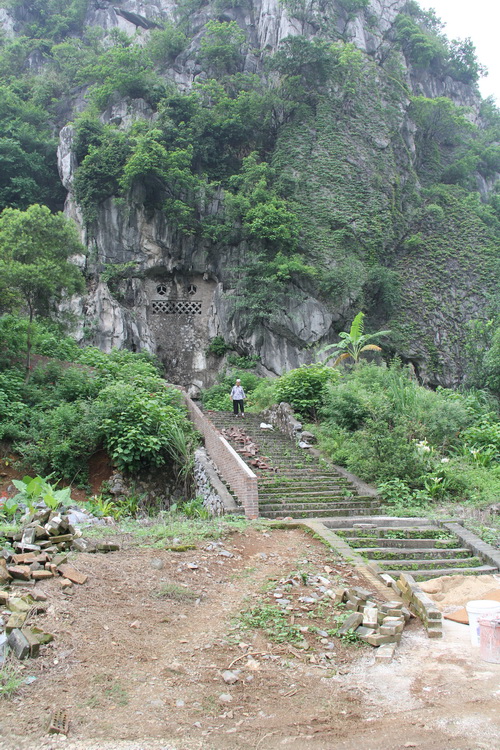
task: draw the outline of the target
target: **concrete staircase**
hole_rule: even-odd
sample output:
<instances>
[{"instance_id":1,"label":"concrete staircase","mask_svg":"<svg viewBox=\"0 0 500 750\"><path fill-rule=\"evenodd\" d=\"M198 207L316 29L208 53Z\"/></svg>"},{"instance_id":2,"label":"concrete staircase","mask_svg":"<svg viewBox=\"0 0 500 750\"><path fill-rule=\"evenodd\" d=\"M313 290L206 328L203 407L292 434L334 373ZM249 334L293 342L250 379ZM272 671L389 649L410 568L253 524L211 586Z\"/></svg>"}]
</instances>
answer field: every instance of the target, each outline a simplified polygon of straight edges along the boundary
<instances>
[{"instance_id":1,"label":"concrete staircase","mask_svg":"<svg viewBox=\"0 0 500 750\"><path fill-rule=\"evenodd\" d=\"M297 448L287 436L277 431L265 431L260 428L261 419L258 415L246 414L244 420L223 412L209 412L207 416L248 464L258 477L260 515L267 518L311 518L357 516L368 516L379 513L380 502L376 498L359 495L354 485L320 459L312 457L306 449ZM256 456L247 456L248 450L237 434L243 432L258 448ZM255 466L256 459L267 468Z\"/></svg>"},{"instance_id":2,"label":"concrete staircase","mask_svg":"<svg viewBox=\"0 0 500 750\"><path fill-rule=\"evenodd\" d=\"M327 520L325 525L346 541L357 553L378 564L387 573L396 578L404 571L421 580L447 575L474 575L498 573L498 567L486 564L467 547L463 545L456 535L437 525L425 518L405 518L382 517L367 519L372 523L364 523L359 519Z\"/></svg>"},{"instance_id":3,"label":"concrete staircase","mask_svg":"<svg viewBox=\"0 0 500 750\"><path fill-rule=\"evenodd\" d=\"M258 476L259 512L261 516L272 519L294 518L299 519L324 519L324 525L340 536L360 555L378 564L384 571L397 578L404 570L420 580L446 575L497 573L499 568L485 563L454 534L425 518L401 518L381 515L381 503L376 497L359 494L354 484L344 477L325 461L310 454L307 449L300 449L285 435L277 430L265 431L260 428L261 416L246 413L244 418L236 418L225 412L207 412L207 416Z\"/></svg>"}]
</instances>

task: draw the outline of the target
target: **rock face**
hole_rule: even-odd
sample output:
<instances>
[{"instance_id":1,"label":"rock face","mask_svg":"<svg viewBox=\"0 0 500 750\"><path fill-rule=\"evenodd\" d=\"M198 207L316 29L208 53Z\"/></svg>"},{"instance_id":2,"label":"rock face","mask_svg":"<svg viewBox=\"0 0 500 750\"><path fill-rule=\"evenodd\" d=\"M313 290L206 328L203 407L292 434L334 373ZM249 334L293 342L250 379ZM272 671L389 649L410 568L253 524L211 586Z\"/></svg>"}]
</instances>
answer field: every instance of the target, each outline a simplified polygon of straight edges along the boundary
<instances>
[{"instance_id":1,"label":"rock face","mask_svg":"<svg viewBox=\"0 0 500 750\"><path fill-rule=\"evenodd\" d=\"M136 186L125 202L110 198L100 205L92 234L88 234L72 192L77 163L73 151L73 130L71 124L61 129L58 157L61 180L68 193L65 212L76 220L91 251L88 265L91 278L87 296L76 303L83 320L78 336L108 351L114 346L155 352L165 364L170 381L186 386L192 395L215 381L218 359L206 354L210 341L219 335L240 353L259 356L263 372L277 374L311 360L310 345L332 342L359 309L362 285L369 282L367 254L361 261L355 251L351 258L331 250L331 273L356 275L359 266L359 292L343 292L319 293L315 287L293 291L283 297L280 314L249 327L243 313L233 308L230 269L241 264L245 248L228 246L210 254L208 242L181 234L159 209L145 208L140 186ZM310 247L335 245L334 231L341 225L350 228L360 247L373 225L363 228L355 213L366 209L373 217L406 212L405 189L420 190L414 168L418 153L408 97L402 96L397 103L389 101L376 67L387 57L394 22L406 0L371 0L368 9L348 15L340 0L331 4L338 31L366 56L373 68L369 122L360 131L334 109L319 108L314 119L279 137L275 166L303 187L298 201ZM418 258L402 251L394 220L390 230L381 229L382 264L397 271L403 280L402 327L406 329L396 348L402 357L414 362L425 381L450 385L462 379L458 331L482 309L481 291L473 288L477 281L474 270L465 285L461 283L469 265L456 255L450 259L447 310L439 303L440 290L426 304L425 314L416 323L414 306L422 293L419 267L426 255L425 247ZM295 18L281 0L254 0L248 5L220 10L218 20L235 20L250 40L243 71L261 72L263 53L274 52L285 37L303 35L312 39L318 31L313 23ZM167 0L129 0L116 7L106 2L90 2L86 22L108 32L115 27L142 41L159 20L175 18L176 4ZM399 53L408 92L428 97L447 97L477 113L479 98L475 89L450 77L436 78L414 70ZM175 61L168 75L183 91L205 76L195 57L211 10L206 4L190 16L194 39ZM155 119L155 113L143 99L123 99L110 105L100 119L126 130L134 121ZM102 269L130 265L125 278L108 279ZM390 313L377 311L376 305L372 317L375 323L392 324ZM440 348L442 358L435 366L429 364L430 351ZM4 11L0 21L7 33L12 33L10 16ZM479 178L481 193L486 196L493 183ZM316 209L321 217L314 228L306 224ZM356 203L348 204L351 186L357 189Z\"/></svg>"}]
</instances>

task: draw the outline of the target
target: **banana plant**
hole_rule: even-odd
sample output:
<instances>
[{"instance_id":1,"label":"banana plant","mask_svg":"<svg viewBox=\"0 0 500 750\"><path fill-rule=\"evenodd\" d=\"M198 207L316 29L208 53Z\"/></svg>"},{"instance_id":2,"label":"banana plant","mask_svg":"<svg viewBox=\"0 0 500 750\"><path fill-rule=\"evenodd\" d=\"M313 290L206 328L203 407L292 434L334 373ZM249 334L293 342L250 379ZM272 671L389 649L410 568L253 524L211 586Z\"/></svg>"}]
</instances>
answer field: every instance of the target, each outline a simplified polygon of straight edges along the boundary
<instances>
[{"instance_id":1,"label":"banana plant","mask_svg":"<svg viewBox=\"0 0 500 750\"><path fill-rule=\"evenodd\" d=\"M353 321L349 332L344 331L339 333L341 341L335 344L328 345L320 350L319 353L330 353L325 362L329 361L335 356L335 360L332 366L337 366L341 362L348 359L352 359L356 365L359 360L361 354L368 351L382 351L380 346L368 342L380 337L390 334L390 331L379 331L372 334L364 334L364 312L359 312L355 317Z\"/></svg>"}]
</instances>

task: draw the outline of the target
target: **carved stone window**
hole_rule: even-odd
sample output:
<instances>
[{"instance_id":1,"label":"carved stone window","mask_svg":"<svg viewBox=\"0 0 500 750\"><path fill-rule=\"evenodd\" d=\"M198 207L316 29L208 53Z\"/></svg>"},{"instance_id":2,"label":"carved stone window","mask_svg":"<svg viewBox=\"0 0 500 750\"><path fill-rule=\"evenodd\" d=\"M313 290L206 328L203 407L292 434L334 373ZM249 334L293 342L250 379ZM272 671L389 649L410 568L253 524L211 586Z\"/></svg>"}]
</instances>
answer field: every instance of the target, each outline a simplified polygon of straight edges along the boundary
<instances>
[{"instance_id":1,"label":"carved stone window","mask_svg":"<svg viewBox=\"0 0 500 750\"><path fill-rule=\"evenodd\" d=\"M167 285L163 284L158 284L156 288L157 294L161 295L159 296L164 296L166 293L167 295L168 288L167 290Z\"/></svg>"},{"instance_id":2,"label":"carved stone window","mask_svg":"<svg viewBox=\"0 0 500 750\"><path fill-rule=\"evenodd\" d=\"M187 287L187 291L190 296L192 296L195 294L196 294L197 289L196 285L192 284L191 284Z\"/></svg>"},{"instance_id":3,"label":"carved stone window","mask_svg":"<svg viewBox=\"0 0 500 750\"><path fill-rule=\"evenodd\" d=\"M202 301L182 300L177 301L173 300L152 300L152 310L153 314L177 314L196 315L202 313Z\"/></svg>"}]
</instances>

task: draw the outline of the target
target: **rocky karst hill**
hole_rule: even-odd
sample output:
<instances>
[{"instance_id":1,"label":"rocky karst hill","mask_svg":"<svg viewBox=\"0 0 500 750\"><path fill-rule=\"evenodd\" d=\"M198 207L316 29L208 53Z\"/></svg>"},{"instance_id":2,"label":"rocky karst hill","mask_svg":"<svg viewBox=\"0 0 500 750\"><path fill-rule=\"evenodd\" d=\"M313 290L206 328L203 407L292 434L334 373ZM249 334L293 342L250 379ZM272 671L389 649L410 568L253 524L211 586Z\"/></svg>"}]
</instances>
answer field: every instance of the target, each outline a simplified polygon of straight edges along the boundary
<instances>
[{"instance_id":1,"label":"rocky karst hill","mask_svg":"<svg viewBox=\"0 0 500 750\"><path fill-rule=\"evenodd\" d=\"M258 355L264 372L280 373L312 358L311 346L331 342L362 307L371 325L391 329L393 351L413 363L426 383L457 384L465 379L468 365L464 345L469 320L489 317L495 289L499 230L497 180L500 167L498 110L478 97L477 80L482 70L469 43L447 42L434 15L405 0L254 0L205 2L200 0L113 3L76 0L63 7L53 0L13 1L0 14L3 30L1 72L8 95L3 113L12 141L23 138L15 121L37 122L47 164L37 172L12 152L2 194L4 204L22 205L38 200L61 205L64 195L54 175L54 135L59 134L59 174L66 194L65 211L77 221L90 252L86 262L88 293L71 304L82 320L77 336L108 350L115 345L158 352L172 380L197 389L211 382L221 360L206 353L210 341L218 335L242 354ZM17 159L23 182L9 172Z\"/></svg>"}]
</instances>

